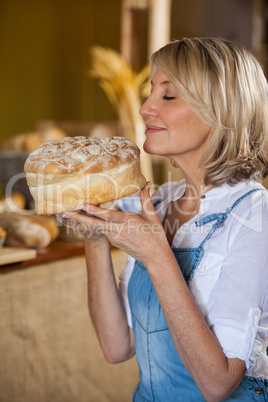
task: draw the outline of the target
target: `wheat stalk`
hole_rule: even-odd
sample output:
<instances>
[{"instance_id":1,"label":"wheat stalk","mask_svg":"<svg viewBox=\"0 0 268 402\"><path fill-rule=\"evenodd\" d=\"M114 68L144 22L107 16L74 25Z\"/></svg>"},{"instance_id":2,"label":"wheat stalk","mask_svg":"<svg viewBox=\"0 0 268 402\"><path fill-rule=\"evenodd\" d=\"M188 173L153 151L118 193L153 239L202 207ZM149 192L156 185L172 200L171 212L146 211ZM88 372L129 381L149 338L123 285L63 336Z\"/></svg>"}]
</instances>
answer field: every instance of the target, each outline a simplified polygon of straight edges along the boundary
<instances>
[{"instance_id":1,"label":"wheat stalk","mask_svg":"<svg viewBox=\"0 0 268 402\"><path fill-rule=\"evenodd\" d=\"M92 58L91 68L89 74L93 77L98 79L99 84L106 94L108 98L118 115L125 137L136 143L141 150L141 164L143 172L147 179L153 181L153 176L152 163L150 157L144 153L142 148L145 138L145 126L143 120L139 114L139 110L143 99L149 94L150 86L150 65L145 66L139 73L136 73L119 53L111 49L98 46L94 46L90 51Z\"/></svg>"}]
</instances>

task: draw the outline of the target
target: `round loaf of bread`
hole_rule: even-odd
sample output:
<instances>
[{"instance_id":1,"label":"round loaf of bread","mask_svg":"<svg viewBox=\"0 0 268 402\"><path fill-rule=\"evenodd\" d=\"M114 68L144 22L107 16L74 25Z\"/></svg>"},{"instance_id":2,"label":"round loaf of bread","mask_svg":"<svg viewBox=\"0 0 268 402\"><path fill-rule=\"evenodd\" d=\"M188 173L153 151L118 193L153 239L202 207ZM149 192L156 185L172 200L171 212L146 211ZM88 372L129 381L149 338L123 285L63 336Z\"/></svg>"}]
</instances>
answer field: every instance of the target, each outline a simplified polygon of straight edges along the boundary
<instances>
[{"instance_id":1,"label":"round loaf of bread","mask_svg":"<svg viewBox=\"0 0 268 402\"><path fill-rule=\"evenodd\" d=\"M84 203L101 204L133 194L145 186L146 181L140 170L140 150L134 143L122 137L65 137L56 141L52 140L45 142L29 155L24 166L28 185L35 202L36 214L54 214L72 210L79 210Z\"/></svg>"}]
</instances>

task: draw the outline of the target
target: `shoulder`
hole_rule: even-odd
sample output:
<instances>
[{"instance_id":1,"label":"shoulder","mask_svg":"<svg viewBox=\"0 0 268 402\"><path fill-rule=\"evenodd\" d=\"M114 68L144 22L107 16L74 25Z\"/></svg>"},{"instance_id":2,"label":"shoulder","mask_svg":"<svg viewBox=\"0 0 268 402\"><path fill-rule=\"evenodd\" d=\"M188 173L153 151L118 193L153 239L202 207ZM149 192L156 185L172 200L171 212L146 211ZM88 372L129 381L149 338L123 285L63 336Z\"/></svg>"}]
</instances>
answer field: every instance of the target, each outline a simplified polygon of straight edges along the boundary
<instances>
[{"instance_id":1,"label":"shoulder","mask_svg":"<svg viewBox=\"0 0 268 402\"><path fill-rule=\"evenodd\" d=\"M241 224L249 223L255 227L260 224L260 220L256 220L257 217L263 221L267 220L268 216L268 190L264 188L261 184L254 181L249 182L241 183L233 188L231 190L228 197L228 208L231 208L231 215Z\"/></svg>"},{"instance_id":2,"label":"shoulder","mask_svg":"<svg viewBox=\"0 0 268 402\"><path fill-rule=\"evenodd\" d=\"M240 182L233 186L226 184L220 187L213 189L210 198L211 203L210 204L211 209L216 210L223 212L224 210L231 211L230 215L235 216L237 213L240 216L247 216L251 215L253 211L258 210L267 210L268 202L268 190L258 182L251 180Z\"/></svg>"},{"instance_id":3,"label":"shoulder","mask_svg":"<svg viewBox=\"0 0 268 402\"><path fill-rule=\"evenodd\" d=\"M259 271L268 278L268 272L266 268L268 261L267 243L268 235L268 191L261 185L255 182L255 184L251 182L246 185L243 189L239 188L234 197L230 196L231 209L225 231L226 237L226 244L228 259L232 253L235 259L239 259L243 261L244 267L249 264L249 271L256 263L256 250L258 253L258 263Z\"/></svg>"}]
</instances>

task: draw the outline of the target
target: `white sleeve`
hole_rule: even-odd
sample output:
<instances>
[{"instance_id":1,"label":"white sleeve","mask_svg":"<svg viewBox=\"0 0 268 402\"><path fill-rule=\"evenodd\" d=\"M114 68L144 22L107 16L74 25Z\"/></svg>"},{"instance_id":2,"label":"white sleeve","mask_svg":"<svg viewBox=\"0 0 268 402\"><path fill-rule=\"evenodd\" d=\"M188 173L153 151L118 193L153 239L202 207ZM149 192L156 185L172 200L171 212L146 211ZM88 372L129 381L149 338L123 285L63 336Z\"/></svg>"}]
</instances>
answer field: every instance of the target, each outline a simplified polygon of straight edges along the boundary
<instances>
[{"instance_id":1,"label":"white sleeve","mask_svg":"<svg viewBox=\"0 0 268 402\"><path fill-rule=\"evenodd\" d=\"M248 369L250 370L262 353L262 347L260 343L267 342L268 336L268 300L267 296L268 288L268 210L267 205L264 203L251 211L250 219L246 219L240 226L235 238L227 249L227 255L222 265L221 273L211 292L207 306L207 314L208 322L220 343L226 356L230 358L239 358L245 361Z\"/></svg>"},{"instance_id":2,"label":"white sleeve","mask_svg":"<svg viewBox=\"0 0 268 402\"><path fill-rule=\"evenodd\" d=\"M128 295L128 286L129 280L133 270L135 262L135 259L129 255L127 264L125 268L122 272L119 278L119 291L121 295L125 309L127 316L128 324L132 329L132 323L131 312L129 304Z\"/></svg>"}]
</instances>

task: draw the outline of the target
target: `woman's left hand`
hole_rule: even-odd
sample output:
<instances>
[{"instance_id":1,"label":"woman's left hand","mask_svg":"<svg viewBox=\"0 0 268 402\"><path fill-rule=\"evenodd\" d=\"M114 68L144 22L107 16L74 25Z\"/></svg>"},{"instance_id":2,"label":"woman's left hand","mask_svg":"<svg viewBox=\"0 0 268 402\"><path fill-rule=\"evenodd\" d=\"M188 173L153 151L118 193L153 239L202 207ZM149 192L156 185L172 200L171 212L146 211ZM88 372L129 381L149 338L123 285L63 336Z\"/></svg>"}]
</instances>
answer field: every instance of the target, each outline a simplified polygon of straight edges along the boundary
<instances>
[{"instance_id":1,"label":"woman's left hand","mask_svg":"<svg viewBox=\"0 0 268 402\"><path fill-rule=\"evenodd\" d=\"M106 236L112 245L121 249L144 264L161 248L160 245L167 242L164 230L153 205L150 196L150 186L145 186L140 193L140 197L142 208L140 213L116 211L102 208L91 204L85 204L82 208L83 214L74 212L67 212L62 215L64 219L73 220L76 222L76 226L80 225L84 227L86 235L90 238L90 233L98 232ZM64 223L68 226L68 221Z\"/></svg>"}]
</instances>

